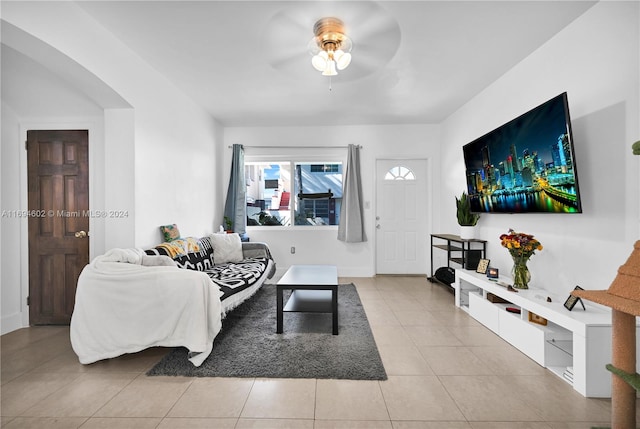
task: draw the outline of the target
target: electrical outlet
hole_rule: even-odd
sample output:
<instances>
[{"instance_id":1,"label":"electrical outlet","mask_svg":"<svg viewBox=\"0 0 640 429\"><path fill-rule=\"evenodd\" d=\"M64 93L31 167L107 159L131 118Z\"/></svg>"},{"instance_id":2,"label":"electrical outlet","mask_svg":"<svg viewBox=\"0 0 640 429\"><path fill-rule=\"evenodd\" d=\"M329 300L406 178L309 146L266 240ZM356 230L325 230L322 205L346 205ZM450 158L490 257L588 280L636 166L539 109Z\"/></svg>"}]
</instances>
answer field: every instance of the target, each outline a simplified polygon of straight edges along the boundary
<instances>
[{"instance_id":1,"label":"electrical outlet","mask_svg":"<svg viewBox=\"0 0 640 429\"><path fill-rule=\"evenodd\" d=\"M295 254L295 248L293 245L291 248L291 254Z\"/></svg>"}]
</instances>

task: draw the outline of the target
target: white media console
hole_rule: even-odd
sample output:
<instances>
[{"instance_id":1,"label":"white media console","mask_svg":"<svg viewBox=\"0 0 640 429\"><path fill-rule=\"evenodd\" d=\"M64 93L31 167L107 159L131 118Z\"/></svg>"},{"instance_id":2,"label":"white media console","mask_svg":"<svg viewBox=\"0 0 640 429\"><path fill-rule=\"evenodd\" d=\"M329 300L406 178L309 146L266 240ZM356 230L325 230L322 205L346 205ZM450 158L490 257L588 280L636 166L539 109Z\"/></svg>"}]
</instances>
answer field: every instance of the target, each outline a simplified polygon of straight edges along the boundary
<instances>
[{"instance_id":1,"label":"white media console","mask_svg":"<svg viewBox=\"0 0 640 429\"><path fill-rule=\"evenodd\" d=\"M533 288L512 292L500 284L512 284L511 278L501 276L497 281L490 281L485 275L462 269L456 269L455 290L455 305L466 311L474 318L542 366L548 369L573 386L576 391L587 397L611 397L611 373L605 369L605 365L611 362L611 311L604 307L585 301L586 311L579 303L569 312L563 305L569 294L562 296L543 289ZM547 324L543 325L529 321L529 312L547 320ZM495 303L487 299L487 294L492 294L505 300L510 303ZM519 309L521 314L506 311L507 307ZM640 341L638 344L637 356L640 357Z\"/></svg>"}]
</instances>

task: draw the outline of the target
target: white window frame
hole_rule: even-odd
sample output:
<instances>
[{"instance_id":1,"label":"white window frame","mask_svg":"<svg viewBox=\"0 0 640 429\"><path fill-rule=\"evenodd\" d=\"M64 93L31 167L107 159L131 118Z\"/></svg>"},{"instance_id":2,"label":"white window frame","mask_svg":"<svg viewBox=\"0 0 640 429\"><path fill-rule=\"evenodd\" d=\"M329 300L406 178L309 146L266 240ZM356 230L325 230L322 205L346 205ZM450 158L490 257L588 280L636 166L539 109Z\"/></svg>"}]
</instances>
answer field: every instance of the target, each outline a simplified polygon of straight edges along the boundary
<instances>
[{"instance_id":1,"label":"white window frame","mask_svg":"<svg viewBox=\"0 0 640 429\"><path fill-rule=\"evenodd\" d=\"M290 163L292 177L295 172L295 163L316 164L333 164L337 163L342 164L342 168L343 182L346 165L346 149L341 149L342 157L336 155L334 150L324 155L320 155L316 154L312 155L302 153L294 155L290 154L285 155L271 154L252 154L245 153L245 164L256 163L268 163L277 164ZM290 209L289 208L291 224L289 226L265 225L246 225L247 232L254 231L276 231L280 230L289 231L312 231L316 230L321 231L337 231L339 225L295 225L295 204L292 203L298 197L293 194L294 178L291 178L292 191Z\"/></svg>"}]
</instances>

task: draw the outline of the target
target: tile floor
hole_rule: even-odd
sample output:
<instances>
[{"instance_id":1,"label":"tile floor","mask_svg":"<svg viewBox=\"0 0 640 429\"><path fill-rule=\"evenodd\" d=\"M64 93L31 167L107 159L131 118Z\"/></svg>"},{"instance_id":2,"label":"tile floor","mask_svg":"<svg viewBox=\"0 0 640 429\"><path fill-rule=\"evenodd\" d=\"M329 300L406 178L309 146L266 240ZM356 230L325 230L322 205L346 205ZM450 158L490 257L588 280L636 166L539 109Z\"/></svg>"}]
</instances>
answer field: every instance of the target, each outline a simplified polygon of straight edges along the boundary
<instances>
[{"instance_id":1,"label":"tile floor","mask_svg":"<svg viewBox=\"0 0 640 429\"><path fill-rule=\"evenodd\" d=\"M167 349L157 348L86 366L80 365L70 346L68 327L36 327L19 330L1 337L1 426L8 428L254 428L491 429L575 429L609 425L611 404L609 399L587 399L575 392L569 385L510 346L453 305L453 295L441 286L432 284L422 277L381 276L373 278L343 278L340 283L353 282L357 287L388 374L387 381L363 381L311 379L258 379L147 377L144 373L166 353Z\"/></svg>"}]
</instances>

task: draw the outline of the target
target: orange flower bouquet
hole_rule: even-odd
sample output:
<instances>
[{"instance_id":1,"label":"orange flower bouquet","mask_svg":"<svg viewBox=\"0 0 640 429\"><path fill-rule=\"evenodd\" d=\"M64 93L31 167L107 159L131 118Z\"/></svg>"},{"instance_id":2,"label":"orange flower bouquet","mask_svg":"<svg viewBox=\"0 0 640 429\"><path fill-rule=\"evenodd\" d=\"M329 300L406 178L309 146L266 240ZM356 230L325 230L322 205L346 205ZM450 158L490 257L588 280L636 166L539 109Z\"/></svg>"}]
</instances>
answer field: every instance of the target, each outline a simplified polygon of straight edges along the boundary
<instances>
[{"instance_id":1,"label":"orange flower bouquet","mask_svg":"<svg viewBox=\"0 0 640 429\"><path fill-rule=\"evenodd\" d=\"M508 233L500 235L501 245L507 249L511 255L514 262L512 273L514 283L513 288L528 289L528 284L531 278L531 275L526 264L531 256L534 255L536 250L541 251L543 248L542 244L532 235L523 233L516 232L512 229L509 229Z\"/></svg>"}]
</instances>

